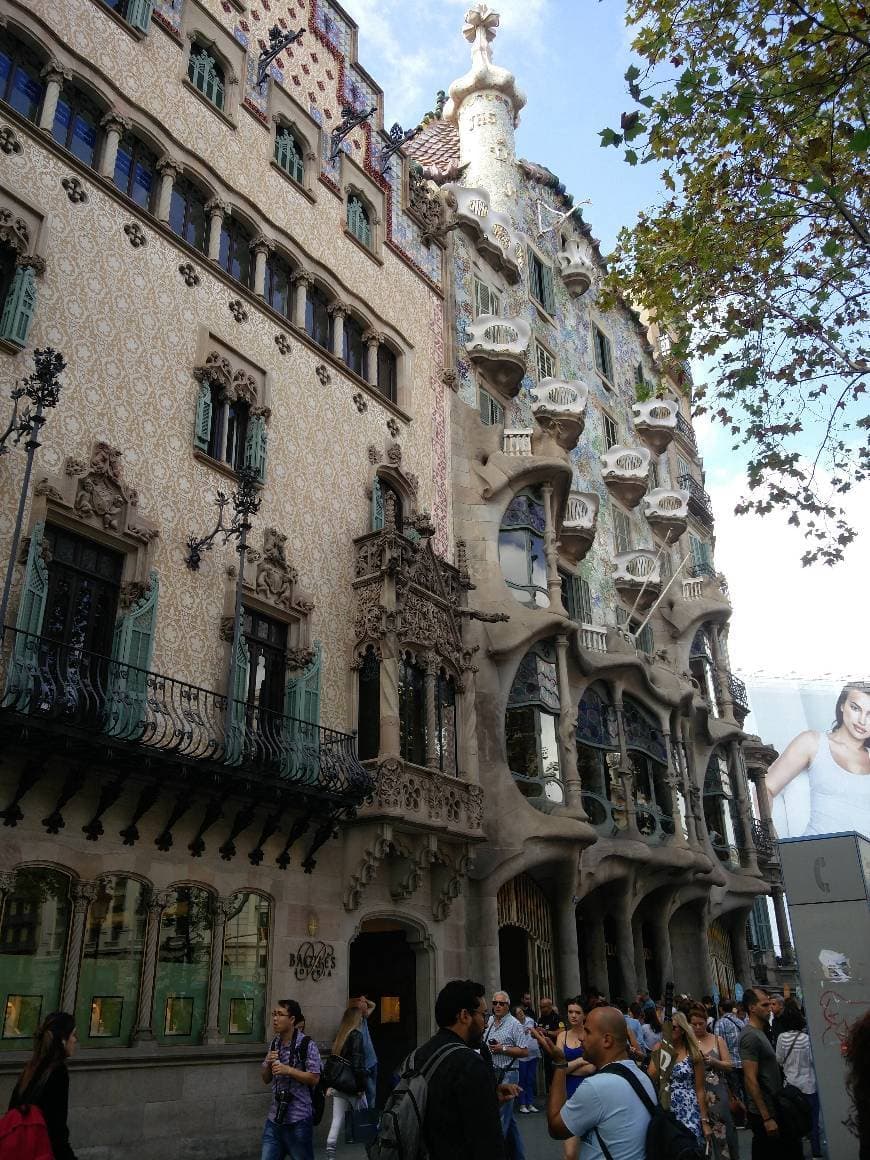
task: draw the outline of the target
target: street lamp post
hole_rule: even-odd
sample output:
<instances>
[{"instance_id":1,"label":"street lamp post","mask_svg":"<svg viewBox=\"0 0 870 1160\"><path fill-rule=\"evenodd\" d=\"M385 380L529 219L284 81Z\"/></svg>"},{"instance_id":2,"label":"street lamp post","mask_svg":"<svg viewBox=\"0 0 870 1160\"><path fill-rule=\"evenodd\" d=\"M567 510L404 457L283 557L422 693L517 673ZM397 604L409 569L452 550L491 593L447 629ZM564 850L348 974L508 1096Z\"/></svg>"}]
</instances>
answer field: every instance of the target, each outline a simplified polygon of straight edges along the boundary
<instances>
[{"instance_id":1,"label":"street lamp post","mask_svg":"<svg viewBox=\"0 0 870 1160\"><path fill-rule=\"evenodd\" d=\"M13 404L12 414L6 429L0 436L0 455L9 453L9 441L17 445L25 438L26 463L20 491L18 508L0 603L0 641L5 633L8 606L15 566L17 560L22 526L35 454L40 445L39 436L46 419L44 411L57 405L61 388L59 376L67 366L61 354L51 347L34 351L35 371L9 393ZM23 413L19 414L19 405L24 398L29 400Z\"/></svg>"}]
</instances>

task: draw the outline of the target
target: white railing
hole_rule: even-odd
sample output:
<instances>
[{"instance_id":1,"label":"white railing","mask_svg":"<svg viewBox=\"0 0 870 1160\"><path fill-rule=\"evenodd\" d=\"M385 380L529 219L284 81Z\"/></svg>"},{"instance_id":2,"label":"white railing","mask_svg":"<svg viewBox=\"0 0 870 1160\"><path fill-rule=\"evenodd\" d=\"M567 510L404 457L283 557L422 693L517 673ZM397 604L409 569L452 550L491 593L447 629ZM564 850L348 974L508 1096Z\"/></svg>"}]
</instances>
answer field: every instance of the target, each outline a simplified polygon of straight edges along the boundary
<instances>
[{"instance_id":1,"label":"white railing","mask_svg":"<svg viewBox=\"0 0 870 1160\"><path fill-rule=\"evenodd\" d=\"M571 491L568 497L565 514L563 521L563 529L570 530L591 530L595 527L600 501L597 493L586 493Z\"/></svg>"},{"instance_id":2,"label":"white railing","mask_svg":"<svg viewBox=\"0 0 870 1160\"><path fill-rule=\"evenodd\" d=\"M506 429L503 434L503 451L505 455L520 456L532 456L532 430Z\"/></svg>"},{"instance_id":3,"label":"white railing","mask_svg":"<svg viewBox=\"0 0 870 1160\"><path fill-rule=\"evenodd\" d=\"M607 629L583 623L578 627L580 643L582 648L592 651L607 653L606 643L607 633Z\"/></svg>"},{"instance_id":4,"label":"white railing","mask_svg":"<svg viewBox=\"0 0 870 1160\"><path fill-rule=\"evenodd\" d=\"M472 357L479 353L491 355L503 354L516 357L524 357L531 338L531 327L527 321L519 317L510 319L485 313L472 322L466 324L468 339L466 349Z\"/></svg>"},{"instance_id":5,"label":"white railing","mask_svg":"<svg viewBox=\"0 0 870 1160\"><path fill-rule=\"evenodd\" d=\"M698 578L684 580L682 583L682 590L683 598L689 600L700 599L702 595L703 579Z\"/></svg>"}]
</instances>

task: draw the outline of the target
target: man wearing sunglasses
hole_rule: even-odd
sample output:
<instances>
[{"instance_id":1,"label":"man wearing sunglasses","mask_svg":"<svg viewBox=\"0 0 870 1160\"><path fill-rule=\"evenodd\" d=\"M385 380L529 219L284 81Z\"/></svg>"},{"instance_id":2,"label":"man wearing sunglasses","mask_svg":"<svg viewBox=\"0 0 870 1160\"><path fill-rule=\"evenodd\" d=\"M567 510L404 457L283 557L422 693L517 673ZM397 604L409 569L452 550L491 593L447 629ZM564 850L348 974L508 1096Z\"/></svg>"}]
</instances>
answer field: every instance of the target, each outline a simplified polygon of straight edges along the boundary
<instances>
[{"instance_id":1,"label":"man wearing sunglasses","mask_svg":"<svg viewBox=\"0 0 870 1160\"><path fill-rule=\"evenodd\" d=\"M510 997L505 991L496 991L492 1000L492 1013L487 1023L484 1040L491 1053L496 1075L500 1082L517 1085L519 1077L518 1062L528 1056L528 1038L526 1030L510 1012ZM503 1131L506 1139L511 1139L515 1160L524 1160L523 1146L514 1119L514 1099L501 1103L500 1112Z\"/></svg>"}]
</instances>

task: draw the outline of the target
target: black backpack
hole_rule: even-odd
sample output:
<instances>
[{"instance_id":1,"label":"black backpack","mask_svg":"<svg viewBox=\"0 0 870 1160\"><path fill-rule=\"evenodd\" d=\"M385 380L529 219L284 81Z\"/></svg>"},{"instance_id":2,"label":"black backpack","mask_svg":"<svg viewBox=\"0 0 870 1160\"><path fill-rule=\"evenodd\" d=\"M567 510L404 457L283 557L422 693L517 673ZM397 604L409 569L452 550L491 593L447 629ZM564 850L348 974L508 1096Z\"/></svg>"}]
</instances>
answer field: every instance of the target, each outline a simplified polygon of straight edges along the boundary
<instances>
[{"instance_id":1,"label":"black backpack","mask_svg":"<svg viewBox=\"0 0 870 1160\"><path fill-rule=\"evenodd\" d=\"M312 1103L313 1123L316 1127L321 1123L325 1110L326 1088L322 1071L317 1084L309 1088ZM311 1036L303 1036L296 1047L296 1065L299 1070L307 1070L308 1047L311 1042ZM271 1051L275 1051L281 1038L275 1035L270 1046Z\"/></svg>"},{"instance_id":2,"label":"black backpack","mask_svg":"<svg viewBox=\"0 0 870 1160\"><path fill-rule=\"evenodd\" d=\"M679 1121L670 1110L665 1110L651 1099L636 1076L627 1068L614 1063L601 1069L598 1074L610 1073L619 1075L628 1082L651 1116L646 1136L645 1149L646 1160L697 1160L704 1155L694 1133ZM599 1146L606 1160L613 1159L596 1128Z\"/></svg>"}]
</instances>

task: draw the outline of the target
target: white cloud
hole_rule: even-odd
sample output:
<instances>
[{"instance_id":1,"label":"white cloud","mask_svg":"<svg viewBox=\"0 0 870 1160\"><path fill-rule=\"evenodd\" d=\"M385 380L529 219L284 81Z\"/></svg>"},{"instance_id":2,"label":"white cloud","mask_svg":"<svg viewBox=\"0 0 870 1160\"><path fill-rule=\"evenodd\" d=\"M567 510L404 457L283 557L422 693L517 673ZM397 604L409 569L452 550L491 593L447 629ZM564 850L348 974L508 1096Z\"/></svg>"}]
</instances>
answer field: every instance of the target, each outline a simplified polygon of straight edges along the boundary
<instances>
[{"instance_id":1,"label":"white cloud","mask_svg":"<svg viewBox=\"0 0 870 1160\"><path fill-rule=\"evenodd\" d=\"M734 505L745 491L746 478L742 475L709 488L716 516L716 564L728 580L734 611L728 644L734 670L816 678L823 674L852 674L870 671L870 635L867 630L865 607L866 579L870 569L870 538L860 535L847 551L845 562L831 568L819 563L804 569L799 560L807 544L799 530L787 524L783 514L734 516ZM847 496L846 513L860 532L870 500L870 485L865 485Z\"/></svg>"}]
</instances>

